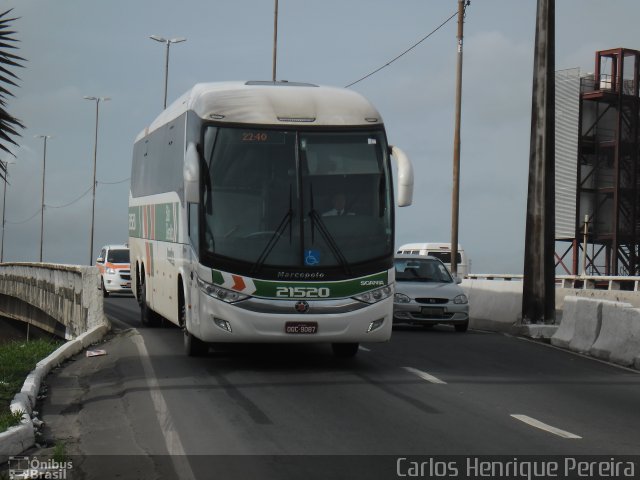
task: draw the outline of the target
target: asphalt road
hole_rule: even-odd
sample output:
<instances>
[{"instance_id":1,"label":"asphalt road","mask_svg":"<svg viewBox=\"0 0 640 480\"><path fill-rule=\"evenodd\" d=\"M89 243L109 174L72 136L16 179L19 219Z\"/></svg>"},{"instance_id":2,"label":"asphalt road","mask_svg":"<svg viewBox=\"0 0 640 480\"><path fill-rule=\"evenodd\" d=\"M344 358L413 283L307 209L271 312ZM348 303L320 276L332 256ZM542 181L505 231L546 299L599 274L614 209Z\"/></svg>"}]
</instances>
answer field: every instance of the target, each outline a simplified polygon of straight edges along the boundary
<instances>
[{"instance_id":1,"label":"asphalt road","mask_svg":"<svg viewBox=\"0 0 640 480\"><path fill-rule=\"evenodd\" d=\"M105 300L105 308L116 333L99 348L108 351L106 356L78 358L49 377L50 394L42 408L51 436L66 442L70 453L86 456L84 470L98 479L104 462L116 463L134 478L155 478L151 472L174 470L177 478L209 478L214 464L229 478L395 478L398 457L441 455L543 455L640 455L640 374L545 345L501 334L473 331L462 334L447 328L396 328L390 343L364 345L356 357L347 361L334 358L328 345L255 345L214 349L204 358L188 358L182 352L182 332L176 328L143 328L139 322L139 310L134 298L114 297ZM354 457L356 470L367 464L367 476L339 475ZM366 461L371 455L384 456L382 464ZM305 475L295 475L302 462L308 467ZM98 457L94 455L131 455L126 457Z\"/></svg>"}]
</instances>

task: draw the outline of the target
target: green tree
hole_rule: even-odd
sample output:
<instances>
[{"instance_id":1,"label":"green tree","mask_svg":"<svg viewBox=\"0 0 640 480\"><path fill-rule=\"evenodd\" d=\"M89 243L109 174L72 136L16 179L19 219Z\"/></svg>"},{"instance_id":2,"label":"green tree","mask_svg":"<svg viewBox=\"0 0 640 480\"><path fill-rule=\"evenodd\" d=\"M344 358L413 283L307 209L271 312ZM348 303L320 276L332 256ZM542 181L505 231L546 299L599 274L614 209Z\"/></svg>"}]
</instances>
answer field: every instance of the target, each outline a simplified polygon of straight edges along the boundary
<instances>
[{"instance_id":1,"label":"green tree","mask_svg":"<svg viewBox=\"0 0 640 480\"><path fill-rule=\"evenodd\" d=\"M18 146L18 143L12 138L21 136L18 130L25 128L21 121L12 115L7 110L6 98L15 96L7 89L13 86L18 86L14 81L20 78L10 70L23 67L20 62L25 61L25 59L10 52L17 49L15 43L19 41L12 37L16 32L11 30L13 22L18 19L17 17L11 18L7 18L12 9L10 9L0 14L0 149L8 153L13 156L16 156L7 148L11 145ZM7 163L0 161L0 179L4 180L6 175Z\"/></svg>"}]
</instances>

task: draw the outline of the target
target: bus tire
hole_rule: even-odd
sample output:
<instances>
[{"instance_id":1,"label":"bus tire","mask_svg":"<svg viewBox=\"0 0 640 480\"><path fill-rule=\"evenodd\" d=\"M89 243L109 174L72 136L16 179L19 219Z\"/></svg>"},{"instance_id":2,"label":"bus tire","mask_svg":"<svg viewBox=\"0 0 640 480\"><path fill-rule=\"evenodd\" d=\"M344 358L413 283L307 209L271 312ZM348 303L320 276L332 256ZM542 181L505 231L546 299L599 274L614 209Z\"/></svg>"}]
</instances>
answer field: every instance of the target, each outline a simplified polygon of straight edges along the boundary
<instances>
[{"instance_id":1,"label":"bus tire","mask_svg":"<svg viewBox=\"0 0 640 480\"><path fill-rule=\"evenodd\" d=\"M148 305L146 299L146 286L143 282L141 285L141 300L140 304L141 310L141 325L148 327L154 327L158 325L158 320L157 315L153 311Z\"/></svg>"},{"instance_id":2,"label":"bus tire","mask_svg":"<svg viewBox=\"0 0 640 480\"><path fill-rule=\"evenodd\" d=\"M355 342L356 343L332 343L332 349L335 356L339 358L349 358L353 357L358 353L359 347L359 343Z\"/></svg>"},{"instance_id":3,"label":"bus tire","mask_svg":"<svg viewBox=\"0 0 640 480\"><path fill-rule=\"evenodd\" d=\"M202 356L208 353L209 345L205 342L204 342L191 334L185 325L183 329L184 346L185 352L188 356L193 357Z\"/></svg>"}]
</instances>

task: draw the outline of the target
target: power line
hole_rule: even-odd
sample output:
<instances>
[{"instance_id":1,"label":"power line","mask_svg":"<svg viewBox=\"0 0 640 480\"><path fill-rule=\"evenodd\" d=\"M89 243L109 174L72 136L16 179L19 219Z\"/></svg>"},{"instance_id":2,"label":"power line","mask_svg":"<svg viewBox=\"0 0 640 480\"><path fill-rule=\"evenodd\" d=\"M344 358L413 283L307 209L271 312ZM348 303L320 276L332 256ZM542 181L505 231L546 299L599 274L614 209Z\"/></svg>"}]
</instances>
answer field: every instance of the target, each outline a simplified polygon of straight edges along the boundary
<instances>
[{"instance_id":1,"label":"power line","mask_svg":"<svg viewBox=\"0 0 640 480\"><path fill-rule=\"evenodd\" d=\"M85 192L75 199L67 203L60 205L51 205L45 204L45 208L49 208L58 209L65 208L74 204L79 201L91 192L93 187L91 185ZM40 210L39 210L30 217L25 220L20 221L16 222L15 221L5 220L6 223L16 225L27 223L40 213ZM130 176L128 178L114 182L96 182L100 184L112 185L124 183L130 179Z\"/></svg>"},{"instance_id":2,"label":"power line","mask_svg":"<svg viewBox=\"0 0 640 480\"><path fill-rule=\"evenodd\" d=\"M368 78L383 69L387 67L406 54L415 48L435 33L452 19L457 16L458 12L456 11L436 28L428 34L413 45L392 59L382 66L376 69L368 74L353 82L345 86L344 88L348 88Z\"/></svg>"},{"instance_id":3,"label":"power line","mask_svg":"<svg viewBox=\"0 0 640 480\"><path fill-rule=\"evenodd\" d=\"M87 195L88 193L92 191L93 186L90 186L86 191L77 198L74 200L65 204L57 206L51 205L45 205L49 208L53 208L58 209L67 207L77 202Z\"/></svg>"},{"instance_id":4,"label":"power line","mask_svg":"<svg viewBox=\"0 0 640 480\"><path fill-rule=\"evenodd\" d=\"M96 182L99 184L111 185L120 184L130 180L130 177L125 178L125 179L113 182Z\"/></svg>"},{"instance_id":5,"label":"power line","mask_svg":"<svg viewBox=\"0 0 640 480\"><path fill-rule=\"evenodd\" d=\"M41 213L41 210L39 208L32 216L25 220L17 222L6 220L6 224L7 223L15 225L23 224L28 222L34 218Z\"/></svg>"}]
</instances>

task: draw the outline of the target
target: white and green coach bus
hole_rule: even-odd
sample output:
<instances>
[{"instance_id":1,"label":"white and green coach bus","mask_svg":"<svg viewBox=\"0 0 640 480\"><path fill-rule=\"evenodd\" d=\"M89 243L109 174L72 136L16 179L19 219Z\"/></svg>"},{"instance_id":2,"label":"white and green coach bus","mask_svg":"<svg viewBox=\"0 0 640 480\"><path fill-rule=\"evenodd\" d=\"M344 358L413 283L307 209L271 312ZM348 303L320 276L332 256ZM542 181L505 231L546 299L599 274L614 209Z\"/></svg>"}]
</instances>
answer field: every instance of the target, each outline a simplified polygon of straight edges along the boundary
<instances>
[{"instance_id":1,"label":"white and green coach bus","mask_svg":"<svg viewBox=\"0 0 640 480\"><path fill-rule=\"evenodd\" d=\"M226 82L197 84L164 111L136 138L133 155L129 209L129 238L133 290L141 306L142 324L156 324L161 316L183 328L187 354L202 355L213 342L328 342L338 356L355 356L360 342L384 342L391 336L394 283L394 194L390 156L397 160L397 206L411 205L413 178L411 163L399 149L388 145L381 116L369 102L354 91L292 82Z\"/></svg>"}]
</instances>

